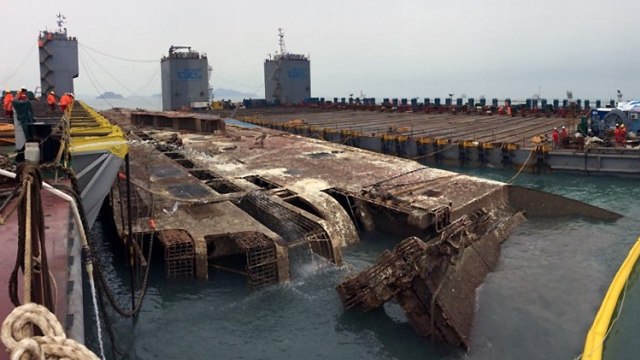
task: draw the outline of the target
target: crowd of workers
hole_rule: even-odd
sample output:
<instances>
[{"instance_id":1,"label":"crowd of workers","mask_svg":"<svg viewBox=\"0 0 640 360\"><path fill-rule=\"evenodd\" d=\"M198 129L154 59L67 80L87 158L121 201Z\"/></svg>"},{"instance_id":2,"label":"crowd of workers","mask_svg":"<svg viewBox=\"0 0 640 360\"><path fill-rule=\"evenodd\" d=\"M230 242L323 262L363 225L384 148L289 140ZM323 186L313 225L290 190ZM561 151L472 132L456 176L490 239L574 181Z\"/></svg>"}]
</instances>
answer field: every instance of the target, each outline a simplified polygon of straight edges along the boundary
<instances>
[{"instance_id":1,"label":"crowd of workers","mask_svg":"<svg viewBox=\"0 0 640 360\"><path fill-rule=\"evenodd\" d=\"M568 148L570 143L574 143L576 139L582 138L593 139L603 143L605 139L614 146L625 146L629 137L626 126L622 123L620 124L616 124L614 130L603 133L601 131L601 135L604 135L604 139L597 138L589 128L586 134L578 133L573 137L573 142L565 126L562 126L560 132L556 126L552 131L552 139L554 148Z\"/></svg>"},{"instance_id":2,"label":"crowd of workers","mask_svg":"<svg viewBox=\"0 0 640 360\"><path fill-rule=\"evenodd\" d=\"M29 97L27 89L23 86L15 95L8 89L4 91L2 100L3 108L5 115L9 118L13 117L13 100L24 101L28 101ZM55 91L50 91L47 95L47 104L51 111L55 111L57 105L63 113L74 101L74 94L69 92L65 93L58 99L56 95Z\"/></svg>"}]
</instances>

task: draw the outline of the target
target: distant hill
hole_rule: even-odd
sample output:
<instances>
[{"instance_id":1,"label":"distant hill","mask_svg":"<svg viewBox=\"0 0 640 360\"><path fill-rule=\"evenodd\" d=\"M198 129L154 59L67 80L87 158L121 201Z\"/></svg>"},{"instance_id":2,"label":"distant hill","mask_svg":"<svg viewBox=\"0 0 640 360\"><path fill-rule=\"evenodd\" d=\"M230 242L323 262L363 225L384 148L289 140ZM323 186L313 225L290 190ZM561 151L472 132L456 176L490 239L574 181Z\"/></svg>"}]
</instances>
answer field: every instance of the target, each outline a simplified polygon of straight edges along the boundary
<instances>
[{"instance_id":1,"label":"distant hill","mask_svg":"<svg viewBox=\"0 0 640 360\"><path fill-rule=\"evenodd\" d=\"M123 99L123 95L112 92L106 92L96 97L98 99Z\"/></svg>"},{"instance_id":2,"label":"distant hill","mask_svg":"<svg viewBox=\"0 0 640 360\"><path fill-rule=\"evenodd\" d=\"M248 93L230 89L221 88L213 90L215 100L228 99L237 99L260 98L257 94L252 93Z\"/></svg>"}]
</instances>

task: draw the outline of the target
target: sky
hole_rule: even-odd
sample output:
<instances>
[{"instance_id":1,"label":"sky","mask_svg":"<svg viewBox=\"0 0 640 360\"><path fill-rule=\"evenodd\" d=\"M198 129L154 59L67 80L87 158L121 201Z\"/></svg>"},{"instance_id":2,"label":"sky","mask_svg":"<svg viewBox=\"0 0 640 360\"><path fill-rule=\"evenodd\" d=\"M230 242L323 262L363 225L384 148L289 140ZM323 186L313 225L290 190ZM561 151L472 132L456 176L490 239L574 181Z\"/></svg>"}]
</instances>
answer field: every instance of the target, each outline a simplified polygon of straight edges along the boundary
<instances>
[{"instance_id":1,"label":"sky","mask_svg":"<svg viewBox=\"0 0 640 360\"><path fill-rule=\"evenodd\" d=\"M75 83L75 93L93 95L109 90L126 96L160 94L160 59L171 45L188 45L207 55L213 70L210 86L264 95L263 60L278 49L278 28L284 28L287 51L311 56L311 96L329 98L363 94L368 97L444 98L451 92L457 97L526 99L538 94L543 98L564 98L567 90L572 90L574 98L609 100L621 89L625 99L640 98L640 58L640 0L603 1L587 0L526 1L468 0L435 1L431 0L318 0L314 1L256 0L217 1L117 0L14 1L0 0L0 22L5 30L0 58L0 88L27 86L30 90L39 85L37 39L40 29L56 30L55 16L59 11L66 16L69 35L79 38L80 74ZM147 62L120 61L112 56Z\"/></svg>"}]
</instances>

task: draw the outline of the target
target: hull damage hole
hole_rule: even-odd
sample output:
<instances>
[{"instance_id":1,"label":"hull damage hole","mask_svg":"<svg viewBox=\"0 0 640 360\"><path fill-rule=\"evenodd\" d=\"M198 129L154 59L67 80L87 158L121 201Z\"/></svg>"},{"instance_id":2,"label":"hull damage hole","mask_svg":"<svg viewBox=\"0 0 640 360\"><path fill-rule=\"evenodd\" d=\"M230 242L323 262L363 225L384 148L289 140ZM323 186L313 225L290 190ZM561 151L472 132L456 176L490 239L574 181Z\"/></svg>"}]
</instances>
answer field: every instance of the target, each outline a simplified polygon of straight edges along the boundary
<instances>
[{"instance_id":1,"label":"hull damage hole","mask_svg":"<svg viewBox=\"0 0 640 360\"><path fill-rule=\"evenodd\" d=\"M193 176L201 180L205 181L212 180L219 178L218 176L214 174L207 170L189 170L188 172Z\"/></svg>"},{"instance_id":2,"label":"hull damage hole","mask_svg":"<svg viewBox=\"0 0 640 360\"><path fill-rule=\"evenodd\" d=\"M252 175L244 177L243 178L243 179L252 183L264 189L270 190L280 188L281 186L270 181L258 175Z\"/></svg>"},{"instance_id":3,"label":"hull damage hole","mask_svg":"<svg viewBox=\"0 0 640 360\"><path fill-rule=\"evenodd\" d=\"M363 222L358 212L358 208L356 204L356 199L352 196L346 192L335 188L331 188L323 191L329 195L337 201L343 208L349 216L351 220L355 225L359 233L365 232L365 227Z\"/></svg>"},{"instance_id":4,"label":"hull damage hole","mask_svg":"<svg viewBox=\"0 0 640 360\"><path fill-rule=\"evenodd\" d=\"M178 152L165 152L164 155L174 160L185 159L185 157L182 153Z\"/></svg>"},{"instance_id":5,"label":"hull damage hole","mask_svg":"<svg viewBox=\"0 0 640 360\"><path fill-rule=\"evenodd\" d=\"M186 159L177 159L176 162L182 166L190 169L195 168L195 164L191 161Z\"/></svg>"},{"instance_id":6,"label":"hull damage hole","mask_svg":"<svg viewBox=\"0 0 640 360\"><path fill-rule=\"evenodd\" d=\"M292 196L282 199L286 202L315 216L322 219L326 218L310 203L304 199L298 196Z\"/></svg>"},{"instance_id":7,"label":"hull damage hole","mask_svg":"<svg viewBox=\"0 0 640 360\"><path fill-rule=\"evenodd\" d=\"M213 190L220 194L227 194L232 193L239 192L243 190L231 182L227 180L223 179L213 179L204 183L208 186Z\"/></svg>"}]
</instances>

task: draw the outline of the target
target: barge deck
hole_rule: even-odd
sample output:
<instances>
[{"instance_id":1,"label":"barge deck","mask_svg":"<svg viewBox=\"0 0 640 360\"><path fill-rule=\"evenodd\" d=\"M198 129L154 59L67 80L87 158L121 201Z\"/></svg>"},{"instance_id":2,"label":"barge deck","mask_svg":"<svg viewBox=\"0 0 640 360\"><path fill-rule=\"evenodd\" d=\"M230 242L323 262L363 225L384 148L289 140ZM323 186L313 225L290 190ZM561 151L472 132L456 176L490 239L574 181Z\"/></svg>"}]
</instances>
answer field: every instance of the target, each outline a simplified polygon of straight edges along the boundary
<instances>
[{"instance_id":1,"label":"barge deck","mask_svg":"<svg viewBox=\"0 0 640 360\"><path fill-rule=\"evenodd\" d=\"M579 143L571 144L569 148L556 148L551 141L551 129L565 126L570 133L576 129L579 119L540 114L523 116L511 116L485 113L453 114L449 112L420 113L406 112L388 112L361 110L334 110L307 108L267 108L263 109L242 109L237 112L237 118L246 122L283 131L415 160L427 164L526 168L531 172L568 171L591 173L640 174L640 149L630 147L586 147Z\"/></svg>"}]
</instances>

